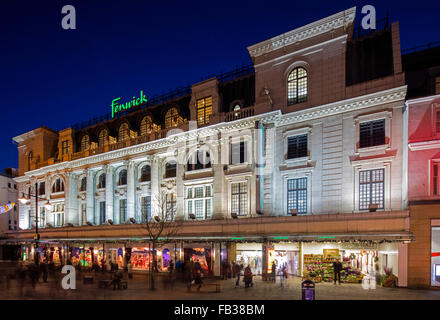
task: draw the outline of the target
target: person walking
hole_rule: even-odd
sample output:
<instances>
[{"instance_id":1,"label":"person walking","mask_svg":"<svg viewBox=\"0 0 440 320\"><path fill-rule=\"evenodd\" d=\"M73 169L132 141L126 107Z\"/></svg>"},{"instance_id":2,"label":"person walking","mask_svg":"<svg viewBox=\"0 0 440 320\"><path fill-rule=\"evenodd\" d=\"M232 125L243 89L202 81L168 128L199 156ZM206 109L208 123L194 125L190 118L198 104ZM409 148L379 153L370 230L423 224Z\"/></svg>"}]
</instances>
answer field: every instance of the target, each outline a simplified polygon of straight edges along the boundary
<instances>
[{"instance_id":1,"label":"person walking","mask_svg":"<svg viewBox=\"0 0 440 320\"><path fill-rule=\"evenodd\" d=\"M195 274L195 284L198 285L197 290L198 291L200 291L200 289L203 283L201 275L201 271L202 270L198 269Z\"/></svg>"},{"instance_id":2,"label":"person walking","mask_svg":"<svg viewBox=\"0 0 440 320\"><path fill-rule=\"evenodd\" d=\"M237 264L236 265L236 271L235 271L237 279L236 282L235 287L239 287L240 278L241 274L242 266Z\"/></svg>"},{"instance_id":3,"label":"person walking","mask_svg":"<svg viewBox=\"0 0 440 320\"><path fill-rule=\"evenodd\" d=\"M133 272L133 267L131 261L129 261L127 265L128 276L130 280L131 279L133 278L132 270Z\"/></svg>"},{"instance_id":4,"label":"person walking","mask_svg":"<svg viewBox=\"0 0 440 320\"><path fill-rule=\"evenodd\" d=\"M338 260L337 260L333 262L334 278L334 285L336 285L336 281L338 280L340 286L341 282L341 274L340 274L342 270L342 263Z\"/></svg>"},{"instance_id":5,"label":"person walking","mask_svg":"<svg viewBox=\"0 0 440 320\"><path fill-rule=\"evenodd\" d=\"M276 265L275 261L273 261L271 267L271 281L276 282Z\"/></svg>"},{"instance_id":6,"label":"person walking","mask_svg":"<svg viewBox=\"0 0 440 320\"><path fill-rule=\"evenodd\" d=\"M245 288L249 288L249 286L253 286L252 282L252 278L253 276L250 268L249 265L245 268L244 275Z\"/></svg>"},{"instance_id":7,"label":"person walking","mask_svg":"<svg viewBox=\"0 0 440 320\"><path fill-rule=\"evenodd\" d=\"M49 270L48 264L46 260L44 260L42 264L42 268L43 278L44 283L47 283L48 273L48 268Z\"/></svg>"}]
</instances>

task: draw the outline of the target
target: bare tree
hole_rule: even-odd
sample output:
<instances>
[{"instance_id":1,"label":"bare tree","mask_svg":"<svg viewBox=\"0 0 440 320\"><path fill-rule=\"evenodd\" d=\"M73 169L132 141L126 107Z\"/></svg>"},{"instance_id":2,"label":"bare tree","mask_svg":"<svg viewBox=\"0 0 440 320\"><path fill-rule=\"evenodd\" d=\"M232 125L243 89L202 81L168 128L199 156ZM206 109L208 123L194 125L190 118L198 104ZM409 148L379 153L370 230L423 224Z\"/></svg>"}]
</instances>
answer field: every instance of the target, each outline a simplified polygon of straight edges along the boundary
<instances>
[{"instance_id":1,"label":"bare tree","mask_svg":"<svg viewBox=\"0 0 440 320\"><path fill-rule=\"evenodd\" d=\"M156 212L152 212L151 217L145 217L146 213L143 213L144 217L145 225L146 230L152 244L152 263L150 263L150 289L155 291L155 273L157 270L157 256L156 252L158 243L163 242L177 235L182 224L182 221L175 221L176 209L176 203L175 194L169 193L165 190L161 190L154 200L155 204L154 208Z\"/></svg>"}]
</instances>

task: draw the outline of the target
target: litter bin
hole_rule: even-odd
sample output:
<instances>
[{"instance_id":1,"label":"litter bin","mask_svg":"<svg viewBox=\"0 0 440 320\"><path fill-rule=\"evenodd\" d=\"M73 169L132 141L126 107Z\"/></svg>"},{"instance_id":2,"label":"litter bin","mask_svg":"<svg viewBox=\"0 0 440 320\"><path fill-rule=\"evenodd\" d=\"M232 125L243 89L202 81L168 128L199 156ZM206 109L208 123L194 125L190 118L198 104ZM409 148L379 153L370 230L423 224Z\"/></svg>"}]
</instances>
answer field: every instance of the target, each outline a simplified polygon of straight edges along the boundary
<instances>
[{"instance_id":1,"label":"litter bin","mask_svg":"<svg viewBox=\"0 0 440 320\"><path fill-rule=\"evenodd\" d=\"M304 280L301 285L302 293L302 300L315 300L315 284L313 281L309 280Z\"/></svg>"}]
</instances>

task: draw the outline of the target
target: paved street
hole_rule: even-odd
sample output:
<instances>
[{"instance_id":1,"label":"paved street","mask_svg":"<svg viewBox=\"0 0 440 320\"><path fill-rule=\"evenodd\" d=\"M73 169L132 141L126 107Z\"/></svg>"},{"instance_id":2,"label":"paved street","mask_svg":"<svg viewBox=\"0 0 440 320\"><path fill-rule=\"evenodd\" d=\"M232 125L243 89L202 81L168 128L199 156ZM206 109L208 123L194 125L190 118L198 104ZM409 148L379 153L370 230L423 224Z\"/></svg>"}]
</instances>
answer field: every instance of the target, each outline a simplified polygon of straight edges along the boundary
<instances>
[{"instance_id":1,"label":"paved street","mask_svg":"<svg viewBox=\"0 0 440 320\"><path fill-rule=\"evenodd\" d=\"M242 300L297 300L301 299L299 278L291 277L281 286L278 278L276 283L262 281L260 277L254 277L254 286L250 288L244 288L243 282L239 288L235 288L235 279L224 280L204 279L204 283L221 283L221 293L201 291L213 290L215 286L208 286L199 292L188 292L185 284L177 280L172 287L164 281L165 277L159 276L157 282L157 290L153 291L149 290L148 276L135 274L133 279L128 280L128 290L99 289L97 281L92 284L84 284L78 279L76 290L64 290L57 286L53 279L49 279L48 283L43 283L41 279L34 289L27 280L21 294L17 280L10 280L8 289L5 280L0 283L0 299L56 299L89 300L93 299L152 300L156 299L163 300L209 300L213 299ZM316 288L316 300L398 300L403 299L426 300L440 300L440 291L434 290L413 290L402 288L388 288L378 287L374 290L364 290L360 284L349 284L335 285L327 283L317 283Z\"/></svg>"}]
</instances>

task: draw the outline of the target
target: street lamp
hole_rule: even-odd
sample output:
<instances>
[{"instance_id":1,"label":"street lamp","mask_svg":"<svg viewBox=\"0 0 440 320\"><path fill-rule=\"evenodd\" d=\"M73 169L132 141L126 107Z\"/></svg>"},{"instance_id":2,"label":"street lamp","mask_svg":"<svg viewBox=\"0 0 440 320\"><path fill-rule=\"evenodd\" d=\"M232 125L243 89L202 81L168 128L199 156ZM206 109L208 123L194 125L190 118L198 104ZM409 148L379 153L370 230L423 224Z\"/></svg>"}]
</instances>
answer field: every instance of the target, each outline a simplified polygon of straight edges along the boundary
<instances>
[{"instance_id":1,"label":"street lamp","mask_svg":"<svg viewBox=\"0 0 440 320\"><path fill-rule=\"evenodd\" d=\"M44 200L46 199L38 197L38 183L35 183L35 194L33 195L29 193L26 198L25 193L22 193L22 197L19 198L20 203L25 204L29 202L31 197L35 197L36 210L35 217L35 233L34 237L35 243L35 253L36 253L34 257L36 265L38 266L39 262L39 258L38 247L40 236L38 230L38 199ZM49 201L46 201L45 206L45 208L50 209L50 205Z\"/></svg>"}]
</instances>

